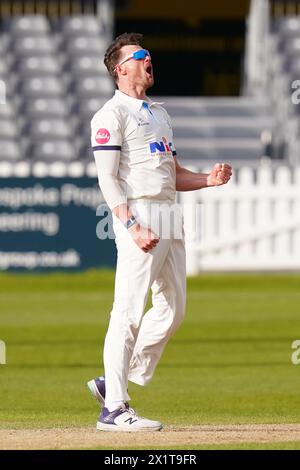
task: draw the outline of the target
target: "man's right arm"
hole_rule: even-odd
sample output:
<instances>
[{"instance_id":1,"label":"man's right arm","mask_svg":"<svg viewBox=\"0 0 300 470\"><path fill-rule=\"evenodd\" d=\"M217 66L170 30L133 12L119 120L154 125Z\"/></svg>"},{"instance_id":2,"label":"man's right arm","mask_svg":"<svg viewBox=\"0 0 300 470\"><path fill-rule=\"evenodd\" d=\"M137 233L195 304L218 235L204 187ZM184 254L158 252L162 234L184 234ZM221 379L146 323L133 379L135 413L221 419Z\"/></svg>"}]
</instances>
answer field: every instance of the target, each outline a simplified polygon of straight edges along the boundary
<instances>
[{"instance_id":1,"label":"man's right arm","mask_svg":"<svg viewBox=\"0 0 300 470\"><path fill-rule=\"evenodd\" d=\"M120 220L125 225L133 215L127 205L127 200L121 188L118 180L118 176L121 144L122 140L121 131L117 120L111 118L110 113L106 113L106 117L92 123L92 146L97 170L99 185L105 200L112 211ZM141 227L136 221L128 230L132 236L135 242L144 252L148 252L158 243L159 239L149 228Z\"/></svg>"}]
</instances>

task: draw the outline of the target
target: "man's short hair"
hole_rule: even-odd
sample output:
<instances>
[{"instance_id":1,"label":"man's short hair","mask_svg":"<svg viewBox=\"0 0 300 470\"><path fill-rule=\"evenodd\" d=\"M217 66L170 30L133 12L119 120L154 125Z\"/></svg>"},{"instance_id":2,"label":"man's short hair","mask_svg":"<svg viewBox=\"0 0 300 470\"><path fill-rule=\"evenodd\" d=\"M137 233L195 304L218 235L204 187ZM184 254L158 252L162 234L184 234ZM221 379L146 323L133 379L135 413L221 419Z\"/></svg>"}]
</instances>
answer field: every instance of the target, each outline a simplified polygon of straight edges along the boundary
<instances>
[{"instance_id":1,"label":"man's short hair","mask_svg":"<svg viewBox=\"0 0 300 470\"><path fill-rule=\"evenodd\" d=\"M117 85L118 76L115 70L115 66L119 63L121 53L120 51L123 46L130 45L134 45L141 46L142 38L143 40L143 35L138 33L123 33L116 38L110 45L106 51L104 58L104 63L109 73Z\"/></svg>"}]
</instances>

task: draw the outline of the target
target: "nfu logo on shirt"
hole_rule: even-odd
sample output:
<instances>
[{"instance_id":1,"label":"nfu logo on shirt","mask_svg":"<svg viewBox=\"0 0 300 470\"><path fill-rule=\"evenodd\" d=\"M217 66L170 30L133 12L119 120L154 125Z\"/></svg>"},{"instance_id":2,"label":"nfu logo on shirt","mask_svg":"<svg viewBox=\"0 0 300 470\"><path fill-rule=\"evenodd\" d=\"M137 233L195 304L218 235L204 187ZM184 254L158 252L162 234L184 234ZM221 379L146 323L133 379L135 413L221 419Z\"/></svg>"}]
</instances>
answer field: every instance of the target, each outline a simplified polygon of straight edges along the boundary
<instances>
[{"instance_id":1,"label":"nfu logo on shirt","mask_svg":"<svg viewBox=\"0 0 300 470\"><path fill-rule=\"evenodd\" d=\"M172 153L172 144L171 142L167 143L167 139L164 137L162 137L162 141L158 142L153 142L149 144L150 146L150 150L151 154L156 154L157 152L161 154L161 153L165 154L168 153Z\"/></svg>"}]
</instances>

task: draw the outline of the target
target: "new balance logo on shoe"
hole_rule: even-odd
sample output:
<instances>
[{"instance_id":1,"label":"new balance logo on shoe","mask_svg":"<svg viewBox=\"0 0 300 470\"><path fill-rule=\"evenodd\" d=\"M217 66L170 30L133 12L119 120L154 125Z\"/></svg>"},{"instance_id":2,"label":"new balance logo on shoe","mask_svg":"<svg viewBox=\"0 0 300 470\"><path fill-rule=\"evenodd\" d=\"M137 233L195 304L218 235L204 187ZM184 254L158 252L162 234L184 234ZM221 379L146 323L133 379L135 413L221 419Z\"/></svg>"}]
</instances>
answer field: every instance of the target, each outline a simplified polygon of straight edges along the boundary
<instances>
[{"instance_id":1,"label":"new balance logo on shoe","mask_svg":"<svg viewBox=\"0 0 300 470\"><path fill-rule=\"evenodd\" d=\"M130 425L134 424L132 423L139 421L136 419L134 419L130 417L131 418L129 418L123 422L125 423L129 422Z\"/></svg>"}]
</instances>

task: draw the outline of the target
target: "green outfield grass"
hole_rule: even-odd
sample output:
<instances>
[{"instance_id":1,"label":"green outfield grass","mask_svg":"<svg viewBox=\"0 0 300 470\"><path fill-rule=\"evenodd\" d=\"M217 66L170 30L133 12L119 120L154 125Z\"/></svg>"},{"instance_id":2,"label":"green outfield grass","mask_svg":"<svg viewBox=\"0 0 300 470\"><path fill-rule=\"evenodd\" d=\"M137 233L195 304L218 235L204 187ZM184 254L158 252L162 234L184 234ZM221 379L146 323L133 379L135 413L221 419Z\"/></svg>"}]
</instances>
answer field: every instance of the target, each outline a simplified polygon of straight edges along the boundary
<instances>
[{"instance_id":1,"label":"green outfield grass","mask_svg":"<svg viewBox=\"0 0 300 470\"><path fill-rule=\"evenodd\" d=\"M211 274L190 279L188 283L188 299L186 320L166 349L152 383L144 388L132 385L129 390L133 404L142 415L159 419L166 424L177 424L181 425L231 423L300 423L300 367L291 364L291 341L300 338L300 275L242 275L215 275ZM102 372L102 346L112 304L114 274L110 272L92 271L83 274L29 275L0 275L0 338L7 344L7 364L0 366L0 428L38 428L87 425L95 424L98 409L86 390L86 381Z\"/></svg>"}]
</instances>

